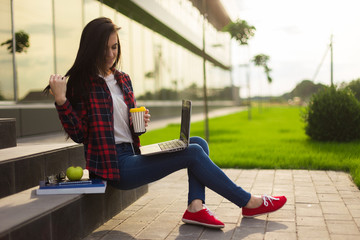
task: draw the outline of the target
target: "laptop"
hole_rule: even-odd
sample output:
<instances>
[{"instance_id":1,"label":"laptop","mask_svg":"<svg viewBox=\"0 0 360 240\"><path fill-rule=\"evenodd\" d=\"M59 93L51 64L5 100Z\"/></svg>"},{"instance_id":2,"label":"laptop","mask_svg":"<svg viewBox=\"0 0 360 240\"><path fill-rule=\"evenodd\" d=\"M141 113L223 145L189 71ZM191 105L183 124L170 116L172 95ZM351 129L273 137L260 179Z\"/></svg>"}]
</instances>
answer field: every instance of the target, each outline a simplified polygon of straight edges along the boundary
<instances>
[{"instance_id":1,"label":"laptop","mask_svg":"<svg viewBox=\"0 0 360 240\"><path fill-rule=\"evenodd\" d=\"M178 139L163 142L149 145L143 146L140 147L141 155L152 155L156 154L174 152L183 150L187 148L189 144L190 136L191 111L192 108L191 101L187 100L182 100L181 126L180 129L180 138Z\"/></svg>"}]
</instances>

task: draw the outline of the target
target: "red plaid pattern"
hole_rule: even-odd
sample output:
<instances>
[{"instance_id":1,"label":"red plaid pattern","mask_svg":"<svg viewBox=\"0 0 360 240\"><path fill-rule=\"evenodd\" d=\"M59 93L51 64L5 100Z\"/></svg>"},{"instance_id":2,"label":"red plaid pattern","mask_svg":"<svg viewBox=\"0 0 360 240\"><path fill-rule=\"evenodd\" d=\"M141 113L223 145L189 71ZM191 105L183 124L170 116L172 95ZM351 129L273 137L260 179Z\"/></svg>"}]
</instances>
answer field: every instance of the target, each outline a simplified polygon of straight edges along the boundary
<instances>
[{"instance_id":1,"label":"red plaid pattern","mask_svg":"<svg viewBox=\"0 0 360 240\"><path fill-rule=\"evenodd\" d=\"M69 137L75 142L84 144L86 163L86 168L91 172L105 179L114 180L120 179L119 167L116 155L116 149L114 137L113 104L110 92L104 80L100 77L90 78L89 103L80 102L74 109L68 100L61 106L56 106L62 124ZM114 75L123 93L125 102L129 109L137 106L130 78L127 74L115 70ZM140 140L134 133L131 121L130 127L136 153L139 153Z\"/></svg>"}]
</instances>

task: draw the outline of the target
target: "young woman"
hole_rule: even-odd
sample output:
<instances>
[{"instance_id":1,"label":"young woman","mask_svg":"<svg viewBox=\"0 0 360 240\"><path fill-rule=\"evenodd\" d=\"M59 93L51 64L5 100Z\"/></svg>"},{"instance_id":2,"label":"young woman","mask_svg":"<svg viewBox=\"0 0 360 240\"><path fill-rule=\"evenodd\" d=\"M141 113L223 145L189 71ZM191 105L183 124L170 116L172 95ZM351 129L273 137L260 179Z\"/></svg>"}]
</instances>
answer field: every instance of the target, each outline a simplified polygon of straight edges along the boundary
<instances>
[{"instance_id":1,"label":"young woman","mask_svg":"<svg viewBox=\"0 0 360 240\"><path fill-rule=\"evenodd\" d=\"M189 185L188 198L188 206L182 219L185 223L196 224L217 228L221 228L225 225L213 215L205 206L205 187L209 188L241 207L243 216L252 217L278 210L286 203L286 197L253 196L232 182L209 158L209 149L206 141L198 137L192 137L188 148L179 152L162 154L154 156L145 156L139 155L140 140L134 133L128 109L136 107L136 103L130 78L126 73L116 70L121 54L120 44L117 32L119 28L108 18L97 18L86 25L82 33L79 49L74 63L65 76L57 75L50 75L49 86L45 89L54 95L56 108L65 131L73 141L84 144L86 160L86 167L89 171L91 177L106 179L110 185L120 189L131 189L160 179L179 169L187 168ZM150 115L147 109L144 119L147 127L150 120Z\"/></svg>"}]
</instances>

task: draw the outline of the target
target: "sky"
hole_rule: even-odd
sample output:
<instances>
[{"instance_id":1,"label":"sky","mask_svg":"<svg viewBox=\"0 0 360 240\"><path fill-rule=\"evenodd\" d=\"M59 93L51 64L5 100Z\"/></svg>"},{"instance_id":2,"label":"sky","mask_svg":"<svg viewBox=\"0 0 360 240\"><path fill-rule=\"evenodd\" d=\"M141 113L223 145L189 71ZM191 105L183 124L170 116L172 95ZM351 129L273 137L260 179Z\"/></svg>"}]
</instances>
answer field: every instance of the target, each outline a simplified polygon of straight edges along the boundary
<instances>
[{"instance_id":1,"label":"sky","mask_svg":"<svg viewBox=\"0 0 360 240\"><path fill-rule=\"evenodd\" d=\"M349 82L360 77L360 13L360 0L221 0L233 21L238 18L247 21L249 25L256 26L256 31L254 37L250 39L248 46L240 46L235 40L232 53L234 73L233 77L235 84L241 87L240 97L247 97L247 78L250 82L250 92L252 96L263 95L278 96L291 91L298 84L305 79L324 84L329 85L331 81L331 56L329 48L330 40L332 34L333 52L333 80L335 85L344 82ZM239 66L248 63L250 58L258 54L266 54L271 58L267 65L273 70L269 73L274 81L268 85L263 69L250 64L249 70L247 75L247 68ZM315 74L320 65L319 73Z\"/></svg>"}]
</instances>

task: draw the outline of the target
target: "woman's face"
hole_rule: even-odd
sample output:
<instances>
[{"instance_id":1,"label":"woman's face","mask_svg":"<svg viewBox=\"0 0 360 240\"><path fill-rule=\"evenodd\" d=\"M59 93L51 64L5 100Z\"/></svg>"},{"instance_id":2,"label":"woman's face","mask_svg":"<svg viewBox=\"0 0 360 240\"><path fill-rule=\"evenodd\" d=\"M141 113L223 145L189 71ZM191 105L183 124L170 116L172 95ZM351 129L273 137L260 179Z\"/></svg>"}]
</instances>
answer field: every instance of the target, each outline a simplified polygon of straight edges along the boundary
<instances>
[{"instance_id":1,"label":"woman's face","mask_svg":"<svg viewBox=\"0 0 360 240\"><path fill-rule=\"evenodd\" d=\"M107 44L105 60L106 60L106 70L110 69L113 65L117 57L118 51L118 37L116 31L109 36L108 44Z\"/></svg>"}]
</instances>

